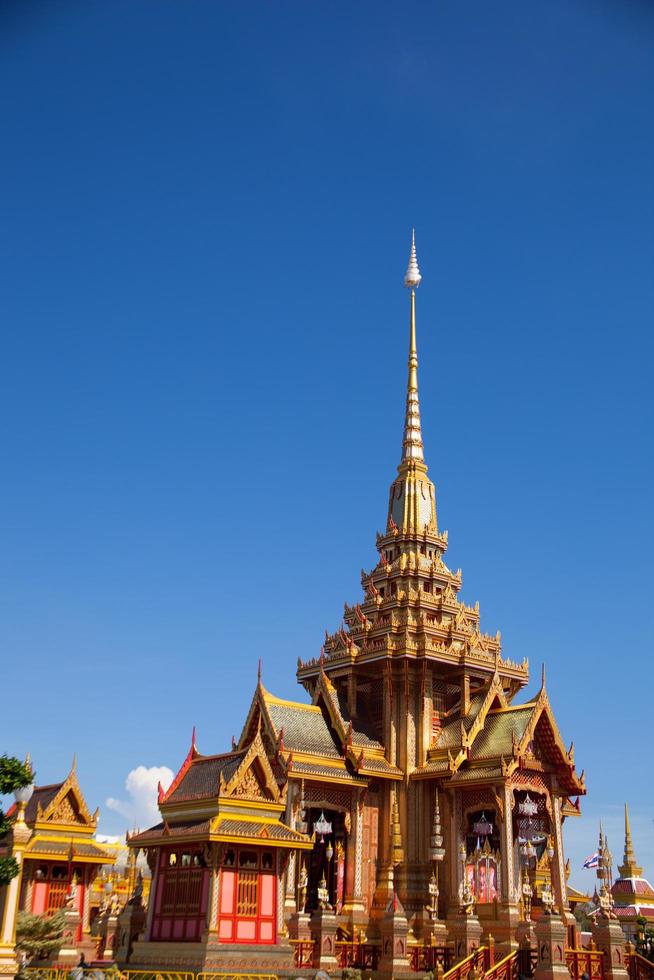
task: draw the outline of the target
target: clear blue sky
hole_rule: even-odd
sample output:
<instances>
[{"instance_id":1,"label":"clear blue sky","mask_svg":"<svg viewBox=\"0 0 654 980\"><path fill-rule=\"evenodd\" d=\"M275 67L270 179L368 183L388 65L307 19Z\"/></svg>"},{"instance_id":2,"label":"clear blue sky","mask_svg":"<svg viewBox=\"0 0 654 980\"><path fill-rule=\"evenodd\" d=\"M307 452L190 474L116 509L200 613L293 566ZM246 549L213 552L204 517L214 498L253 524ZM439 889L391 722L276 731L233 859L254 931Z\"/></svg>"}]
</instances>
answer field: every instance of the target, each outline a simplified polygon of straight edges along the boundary
<instances>
[{"instance_id":1,"label":"clear blue sky","mask_svg":"<svg viewBox=\"0 0 654 980\"><path fill-rule=\"evenodd\" d=\"M621 851L620 805L631 802L637 852L654 876L654 786L651 778L652 628L652 338L654 234L654 6L643 0L561 0L406 4L6 1L0 6L2 417L0 636L3 667L2 750L32 753L40 782L61 779L75 750L88 803L103 805L102 830L123 831L127 819L104 804L112 796L130 813L125 778L134 767L178 766L195 723L201 751L223 751L240 731L262 656L266 686L282 696L302 695L294 680L295 659L318 654L324 630L338 627L344 601L358 600L360 567L371 567L401 443L408 298L402 284L411 226L415 224L423 278L418 307L423 429L442 527L450 530L449 564L463 567L465 600L480 600L483 628L502 631L506 656L531 659L535 686L545 659L554 709L590 786L583 819L568 834L573 866L594 849L598 815L607 817L614 853Z\"/></svg>"}]
</instances>

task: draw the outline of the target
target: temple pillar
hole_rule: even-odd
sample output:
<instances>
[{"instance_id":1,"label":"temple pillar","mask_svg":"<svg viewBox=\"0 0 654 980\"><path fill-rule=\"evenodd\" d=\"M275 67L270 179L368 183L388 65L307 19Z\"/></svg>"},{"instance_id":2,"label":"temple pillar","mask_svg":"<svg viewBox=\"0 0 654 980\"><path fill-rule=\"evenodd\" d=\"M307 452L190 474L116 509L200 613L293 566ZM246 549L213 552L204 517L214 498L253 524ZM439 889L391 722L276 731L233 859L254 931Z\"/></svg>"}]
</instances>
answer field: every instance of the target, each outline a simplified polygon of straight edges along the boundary
<instances>
[{"instance_id":1,"label":"temple pillar","mask_svg":"<svg viewBox=\"0 0 654 980\"><path fill-rule=\"evenodd\" d=\"M519 947L519 940L517 933L519 922L519 910L515 888L514 847L512 808L512 792L509 785L505 784L498 788L498 795L501 795L503 810L500 841L501 857L501 899L498 909L498 922L495 928L495 938L505 954Z\"/></svg>"},{"instance_id":2,"label":"temple pillar","mask_svg":"<svg viewBox=\"0 0 654 980\"><path fill-rule=\"evenodd\" d=\"M220 889L220 867L222 856L222 847L211 846L210 858L208 863L209 883L209 889L207 905L207 913L206 930L210 941L217 939L218 927L218 920ZM148 905L154 905L153 900ZM148 918L150 909L148 907Z\"/></svg>"},{"instance_id":3,"label":"temple pillar","mask_svg":"<svg viewBox=\"0 0 654 980\"><path fill-rule=\"evenodd\" d=\"M82 925L82 932L87 935L90 931L90 904L92 884L95 877L95 868L88 866L84 876L84 885L82 909L81 913Z\"/></svg>"},{"instance_id":4,"label":"temple pillar","mask_svg":"<svg viewBox=\"0 0 654 980\"><path fill-rule=\"evenodd\" d=\"M364 905L362 892L363 864L364 806L362 790L358 790L351 813L351 828L346 841L346 891L342 913L347 916L352 926L363 924L367 918Z\"/></svg>"},{"instance_id":5,"label":"temple pillar","mask_svg":"<svg viewBox=\"0 0 654 980\"><path fill-rule=\"evenodd\" d=\"M535 925L536 942L538 957L533 980L570 980L570 974L567 967L565 954L566 942L566 927L559 915L551 915L543 914Z\"/></svg>"},{"instance_id":6,"label":"temple pillar","mask_svg":"<svg viewBox=\"0 0 654 980\"><path fill-rule=\"evenodd\" d=\"M24 818L25 804L18 804L18 810L17 817L11 832L11 854L15 859L19 868L18 873L3 890L4 894L0 923L0 975L13 977L18 970L19 964L16 957L15 943L16 933L16 920L19 904L24 861L24 852L32 832L26 824Z\"/></svg>"},{"instance_id":7,"label":"temple pillar","mask_svg":"<svg viewBox=\"0 0 654 980\"><path fill-rule=\"evenodd\" d=\"M553 793L551 797L552 807L554 838L554 856L551 867L551 876L556 908L558 908L562 919L566 928L576 927L576 921L569 908L567 895L561 812L561 798Z\"/></svg>"},{"instance_id":8,"label":"temple pillar","mask_svg":"<svg viewBox=\"0 0 654 980\"><path fill-rule=\"evenodd\" d=\"M625 952L625 936L617 918L607 918L600 913L592 922L592 937L598 949L604 953L603 961L604 980L627 980L628 975Z\"/></svg>"}]
</instances>

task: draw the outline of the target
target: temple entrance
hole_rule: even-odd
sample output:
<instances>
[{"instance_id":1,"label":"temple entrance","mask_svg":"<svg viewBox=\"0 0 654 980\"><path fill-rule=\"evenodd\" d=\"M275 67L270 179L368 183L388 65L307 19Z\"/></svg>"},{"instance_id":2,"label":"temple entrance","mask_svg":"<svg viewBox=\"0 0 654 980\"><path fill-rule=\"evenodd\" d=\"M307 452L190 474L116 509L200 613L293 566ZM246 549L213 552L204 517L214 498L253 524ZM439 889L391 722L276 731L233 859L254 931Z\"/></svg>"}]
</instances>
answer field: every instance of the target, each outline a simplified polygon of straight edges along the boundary
<instances>
[{"instance_id":1,"label":"temple entrance","mask_svg":"<svg viewBox=\"0 0 654 980\"><path fill-rule=\"evenodd\" d=\"M344 899L345 878L346 832L343 812L313 807L307 810L308 833L316 833L316 840L313 848L308 857L308 879L306 911L311 912L318 908L324 897L337 913L341 910ZM326 894L319 892L321 888L326 888Z\"/></svg>"}]
</instances>

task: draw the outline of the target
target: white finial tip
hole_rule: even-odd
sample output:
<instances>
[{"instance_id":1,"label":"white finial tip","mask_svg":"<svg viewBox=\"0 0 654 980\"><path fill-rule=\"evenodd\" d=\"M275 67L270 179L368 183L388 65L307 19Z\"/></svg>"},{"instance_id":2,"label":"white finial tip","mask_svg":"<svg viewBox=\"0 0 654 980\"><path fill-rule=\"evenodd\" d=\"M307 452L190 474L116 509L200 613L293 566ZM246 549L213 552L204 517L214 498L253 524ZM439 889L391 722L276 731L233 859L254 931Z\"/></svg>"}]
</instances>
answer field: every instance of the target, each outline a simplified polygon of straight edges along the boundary
<instances>
[{"instance_id":1,"label":"white finial tip","mask_svg":"<svg viewBox=\"0 0 654 980\"><path fill-rule=\"evenodd\" d=\"M404 279L404 285L409 288L417 288L421 281L421 276L417 261L415 243L415 230L412 231L412 241L409 262Z\"/></svg>"}]
</instances>

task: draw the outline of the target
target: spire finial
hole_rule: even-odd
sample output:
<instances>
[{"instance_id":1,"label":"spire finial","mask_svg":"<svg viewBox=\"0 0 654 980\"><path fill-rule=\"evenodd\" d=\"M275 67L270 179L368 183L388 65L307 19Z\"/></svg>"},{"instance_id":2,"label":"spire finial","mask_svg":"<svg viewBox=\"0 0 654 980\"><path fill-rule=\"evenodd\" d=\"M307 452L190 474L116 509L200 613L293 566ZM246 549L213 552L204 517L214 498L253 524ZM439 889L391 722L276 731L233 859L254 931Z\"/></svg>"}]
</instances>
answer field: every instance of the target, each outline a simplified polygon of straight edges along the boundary
<instances>
[{"instance_id":1,"label":"spire finial","mask_svg":"<svg viewBox=\"0 0 654 980\"><path fill-rule=\"evenodd\" d=\"M418 361L416 335L415 290L419 285L422 278L418 267L415 244L415 231L413 231L410 258L404 281L405 286L411 290L410 336L409 352L407 396L402 458L402 462L411 461L424 461L418 393Z\"/></svg>"},{"instance_id":2,"label":"spire finial","mask_svg":"<svg viewBox=\"0 0 654 980\"><path fill-rule=\"evenodd\" d=\"M258 684L261 684L262 676L262 660L259 656L258 663L257 678Z\"/></svg>"},{"instance_id":3,"label":"spire finial","mask_svg":"<svg viewBox=\"0 0 654 980\"><path fill-rule=\"evenodd\" d=\"M73 756L71 768L71 773L72 773L76 772L77 764L77 756L74 752Z\"/></svg>"},{"instance_id":4,"label":"spire finial","mask_svg":"<svg viewBox=\"0 0 654 980\"><path fill-rule=\"evenodd\" d=\"M625 838L623 863L618 869L620 874L623 878L632 877L638 878L642 876L643 867L637 866L633 845L630 826L629 812L627 803L625 802L624 812L625 816Z\"/></svg>"},{"instance_id":5,"label":"spire finial","mask_svg":"<svg viewBox=\"0 0 654 980\"><path fill-rule=\"evenodd\" d=\"M408 288L414 289L418 287L421 281L421 276L417 260L415 241L415 228L412 231L412 240L410 252L410 256L408 265L404 280L404 285Z\"/></svg>"}]
</instances>

